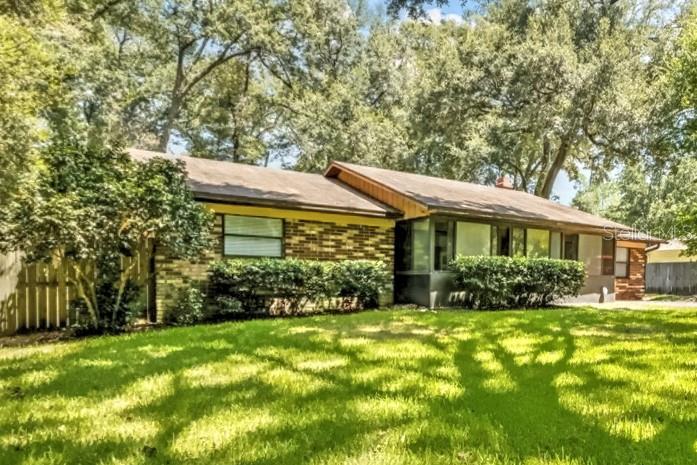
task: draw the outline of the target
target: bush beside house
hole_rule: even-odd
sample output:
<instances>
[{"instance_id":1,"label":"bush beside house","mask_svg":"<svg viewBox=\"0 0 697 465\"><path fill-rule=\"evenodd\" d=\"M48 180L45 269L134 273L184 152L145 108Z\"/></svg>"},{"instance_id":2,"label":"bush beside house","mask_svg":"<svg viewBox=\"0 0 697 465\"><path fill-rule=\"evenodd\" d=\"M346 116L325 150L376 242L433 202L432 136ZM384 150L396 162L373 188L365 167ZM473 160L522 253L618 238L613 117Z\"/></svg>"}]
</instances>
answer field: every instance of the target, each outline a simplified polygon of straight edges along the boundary
<instances>
[{"instance_id":1,"label":"bush beside house","mask_svg":"<svg viewBox=\"0 0 697 465\"><path fill-rule=\"evenodd\" d=\"M223 312L229 309L232 304L238 303L238 308L246 313L270 314L274 315L299 314L330 310L343 310L347 311L377 306L379 295L389 287L390 275L385 264L379 261L363 260L347 260L332 262L296 259L277 260L273 259L231 259L214 262L210 269L209 296L214 304Z\"/></svg>"},{"instance_id":2,"label":"bush beside house","mask_svg":"<svg viewBox=\"0 0 697 465\"><path fill-rule=\"evenodd\" d=\"M541 258L534 259L503 257L504 256L484 257L459 256L450 263L450 268L455 274L455 282L457 294L457 303L467 308L490 309L543 307L561 299L578 295L585 278L584 264L578 261Z\"/></svg>"}]
</instances>

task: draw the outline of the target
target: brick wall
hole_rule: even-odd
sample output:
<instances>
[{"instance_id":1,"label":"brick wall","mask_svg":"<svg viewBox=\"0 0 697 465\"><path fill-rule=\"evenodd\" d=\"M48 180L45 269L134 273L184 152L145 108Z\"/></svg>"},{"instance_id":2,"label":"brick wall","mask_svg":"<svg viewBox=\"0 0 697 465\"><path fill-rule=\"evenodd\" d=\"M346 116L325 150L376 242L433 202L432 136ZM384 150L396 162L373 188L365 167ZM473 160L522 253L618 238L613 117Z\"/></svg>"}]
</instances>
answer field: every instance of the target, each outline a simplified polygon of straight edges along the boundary
<instances>
[{"instance_id":1,"label":"brick wall","mask_svg":"<svg viewBox=\"0 0 697 465\"><path fill-rule=\"evenodd\" d=\"M163 247L156 247L155 254L155 297L157 317L157 322L162 322L166 308L175 300L179 290L193 284L203 284L207 279L207 273L210 263L221 257L222 216L216 215L212 235L213 235L211 247L196 260L187 260L173 259Z\"/></svg>"},{"instance_id":2,"label":"brick wall","mask_svg":"<svg viewBox=\"0 0 697 465\"><path fill-rule=\"evenodd\" d=\"M358 224L354 221L325 221L298 219L284 219L284 257L306 259L331 260L360 259L383 260L391 272L393 267L394 251L394 227ZM205 284L208 268L211 262L222 258L222 237L223 215L216 215L213 233L213 246L198 259L193 261L171 259L165 249L157 249L155 255L157 320L162 321L167 307L174 301L180 289L194 283ZM391 292L387 292L383 304L391 303Z\"/></svg>"},{"instance_id":3,"label":"brick wall","mask_svg":"<svg viewBox=\"0 0 697 465\"><path fill-rule=\"evenodd\" d=\"M394 251L394 228L356 224L301 220L285 220L285 256L304 259L335 260L358 259L383 260L392 270Z\"/></svg>"},{"instance_id":4,"label":"brick wall","mask_svg":"<svg viewBox=\"0 0 697 465\"><path fill-rule=\"evenodd\" d=\"M645 281L646 253L643 249L635 248L630 248L629 253L628 278L615 278L615 285L616 299L621 300L640 300L645 295Z\"/></svg>"}]
</instances>

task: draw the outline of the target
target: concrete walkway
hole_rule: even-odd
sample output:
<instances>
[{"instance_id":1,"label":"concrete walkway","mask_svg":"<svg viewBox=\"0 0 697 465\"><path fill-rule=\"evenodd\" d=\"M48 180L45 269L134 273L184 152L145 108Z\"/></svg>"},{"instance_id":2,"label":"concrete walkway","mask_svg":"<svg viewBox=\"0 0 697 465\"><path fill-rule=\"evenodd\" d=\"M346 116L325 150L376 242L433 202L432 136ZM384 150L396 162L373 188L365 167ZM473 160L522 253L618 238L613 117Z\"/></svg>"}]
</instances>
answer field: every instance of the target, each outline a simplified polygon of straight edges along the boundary
<instances>
[{"instance_id":1,"label":"concrete walkway","mask_svg":"<svg viewBox=\"0 0 697 465\"><path fill-rule=\"evenodd\" d=\"M685 308L688 309L697 309L697 301L645 301L620 301L604 303L569 303L561 304L562 306L579 307L591 307L601 309L619 309L642 310L667 309Z\"/></svg>"}]
</instances>

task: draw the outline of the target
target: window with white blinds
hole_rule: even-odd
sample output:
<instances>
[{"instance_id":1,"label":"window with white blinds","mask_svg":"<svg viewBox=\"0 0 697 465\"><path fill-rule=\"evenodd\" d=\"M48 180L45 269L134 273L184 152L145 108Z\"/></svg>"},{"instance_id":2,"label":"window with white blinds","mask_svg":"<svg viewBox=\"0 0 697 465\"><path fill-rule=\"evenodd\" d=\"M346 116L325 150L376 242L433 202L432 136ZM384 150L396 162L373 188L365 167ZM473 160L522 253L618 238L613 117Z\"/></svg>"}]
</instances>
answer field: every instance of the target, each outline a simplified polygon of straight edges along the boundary
<instances>
[{"instance_id":1,"label":"window with white blinds","mask_svg":"<svg viewBox=\"0 0 697 465\"><path fill-rule=\"evenodd\" d=\"M276 218L250 217L246 216L224 215L224 242L223 246L224 256L271 257L283 257L283 220Z\"/></svg>"}]
</instances>

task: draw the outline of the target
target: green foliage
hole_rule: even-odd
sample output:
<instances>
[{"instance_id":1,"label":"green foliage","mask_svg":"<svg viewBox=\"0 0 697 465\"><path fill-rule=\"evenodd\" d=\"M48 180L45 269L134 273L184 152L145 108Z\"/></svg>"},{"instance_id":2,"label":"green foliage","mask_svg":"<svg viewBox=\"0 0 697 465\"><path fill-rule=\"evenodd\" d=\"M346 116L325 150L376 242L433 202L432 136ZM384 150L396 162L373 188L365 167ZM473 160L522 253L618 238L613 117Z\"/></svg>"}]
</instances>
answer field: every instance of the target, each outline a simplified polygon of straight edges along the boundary
<instances>
[{"instance_id":1,"label":"green foliage","mask_svg":"<svg viewBox=\"0 0 697 465\"><path fill-rule=\"evenodd\" d=\"M376 304L379 293L384 290L389 280L389 276L383 263L362 260L354 261L327 262L293 259L233 259L214 262L210 269L210 282L211 296L224 303L231 299L240 302L242 309L248 312L262 312L296 314L338 305L331 303L332 298L342 298L342 303L337 306L345 309L369 307Z\"/></svg>"},{"instance_id":2,"label":"green foliage","mask_svg":"<svg viewBox=\"0 0 697 465\"><path fill-rule=\"evenodd\" d=\"M70 307L71 331L76 335L98 334L104 332L119 332L129 327L136 319L144 314L145 306L143 301L144 293L144 288L131 279L127 279L120 298L117 278L115 273L110 270L99 275L96 279L94 300L101 305L97 323L93 319L84 299L78 298L71 302Z\"/></svg>"},{"instance_id":3,"label":"green foliage","mask_svg":"<svg viewBox=\"0 0 697 465\"><path fill-rule=\"evenodd\" d=\"M178 294L173 304L165 310L165 322L169 324L178 325L189 325L197 323L203 320L205 316L206 295L197 287L192 285L179 290Z\"/></svg>"},{"instance_id":4,"label":"green foliage","mask_svg":"<svg viewBox=\"0 0 697 465\"><path fill-rule=\"evenodd\" d=\"M58 94L66 91L61 81L62 74L58 64L57 51L41 33L41 26L45 26L44 18L32 14L29 22L13 16L0 14L0 74L4 77L0 82L0 167L0 198L6 198L15 187L16 180L33 166L36 146L47 139L47 131L40 125L47 108L55 104ZM22 2L12 2L19 7Z\"/></svg>"},{"instance_id":5,"label":"green foliage","mask_svg":"<svg viewBox=\"0 0 697 465\"><path fill-rule=\"evenodd\" d=\"M65 127L56 139L39 153L39 169L22 179L21 188L0 207L0 250L22 250L29 261L48 260L59 261L68 260L74 271L75 289L87 308L92 324L98 328L104 325L117 326L121 324L120 314L126 291L138 261L132 259L127 266L120 266L121 256L133 256L146 244L157 241L160 246L168 248L175 257L194 257L209 244L211 216L193 197L187 186L183 165L158 158L145 163L135 163L120 149L85 142L69 136ZM110 286L116 289L115 293L99 291Z\"/></svg>"},{"instance_id":6,"label":"green foliage","mask_svg":"<svg viewBox=\"0 0 697 465\"><path fill-rule=\"evenodd\" d=\"M368 17L366 3L329 0L208 2L205 8L195 1L140 0L133 2L37 2L1 19L0 48L0 70L8 77L0 87L0 155L20 168L46 136L43 123L66 112L75 116L96 137L123 139L127 145L166 150L173 135L194 155L251 163L267 163L276 156L302 170L319 171L333 158L471 181L491 181L502 171L514 177L516 187L548 197L559 171L565 168L574 179L583 167L601 172L651 151L656 140L667 139L658 125L666 107L662 76L664 68L675 70L676 82L689 83L689 33L682 42L687 53L673 66L665 67L670 32L663 3L556 1L535 3L504 0L466 8L466 21L400 20ZM390 12L423 13L421 0L398 0L387 4Z\"/></svg>"},{"instance_id":7,"label":"green foliage","mask_svg":"<svg viewBox=\"0 0 697 465\"><path fill-rule=\"evenodd\" d=\"M379 294L387 289L391 281L390 273L384 263L380 261L360 260L348 260L336 262L329 266L328 280L331 294L349 299L356 298L362 307L377 307Z\"/></svg>"},{"instance_id":8,"label":"green foliage","mask_svg":"<svg viewBox=\"0 0 697 465\"><path fill-rule=\"evenodd\" d=\"M456 302L468 308L489 309L526 308L547 306L559 299L578 295L585 279L585 269L581 262L565 260L538 258L534 259L503 257L466 257L460 256L451 262L450 268L455 274L455 291L461 293Z\"/></svg>"}]
</instances>

